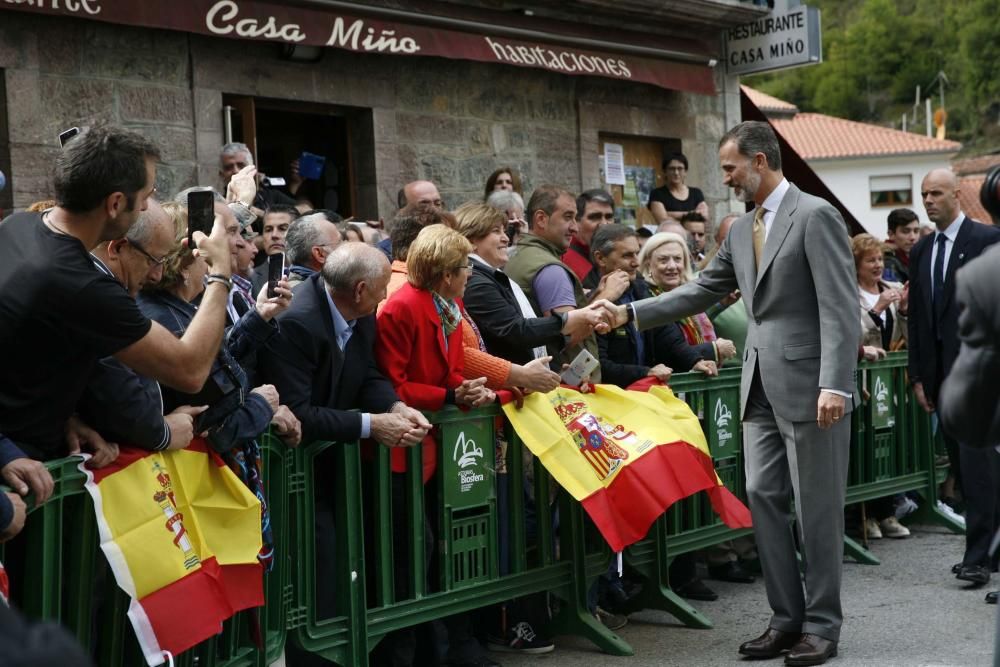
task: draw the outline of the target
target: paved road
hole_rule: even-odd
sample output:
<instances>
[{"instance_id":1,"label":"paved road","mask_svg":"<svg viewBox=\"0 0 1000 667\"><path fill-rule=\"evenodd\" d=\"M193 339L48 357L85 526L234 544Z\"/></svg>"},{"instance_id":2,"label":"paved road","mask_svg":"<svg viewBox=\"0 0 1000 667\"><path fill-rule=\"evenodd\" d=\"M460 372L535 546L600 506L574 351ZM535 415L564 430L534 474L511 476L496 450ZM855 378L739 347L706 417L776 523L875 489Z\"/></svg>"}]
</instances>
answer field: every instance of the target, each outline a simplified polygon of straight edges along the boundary
<instances>
[{"instance_id":1,"label":"paved road","mask_svg":"<svg viewBox=\"0 0 1000 667\"><path fill-rule=\"evenodd\" d=\"M871 550L883 561L881 566L867 566L845 562L844 593L845 622L839 657L827 663L833 667L908 667L991 666L995 607L983 603L985 589L967 590L949 572L951 565L960 560L965 539L934 526L917 526L909 539L873 541ZM717 602L695 603L716 625L711 630L692 630L680 626L674 618L663 612L643 612L631 615L629 625L618 632L636 649L634 658L616 658L600 653L589 642L569 637L556 638L556 651L544 656L515 656L492 654L507 667L581 667L585 665L611 665L617 667L678 666L708 667L736 665L762 667L783 665L781 660L748 663L740 660L736 650L740 643L764 630L769 616L762 581L749 585L708 582L721 595Z\"/></svg>"}]
</instances>

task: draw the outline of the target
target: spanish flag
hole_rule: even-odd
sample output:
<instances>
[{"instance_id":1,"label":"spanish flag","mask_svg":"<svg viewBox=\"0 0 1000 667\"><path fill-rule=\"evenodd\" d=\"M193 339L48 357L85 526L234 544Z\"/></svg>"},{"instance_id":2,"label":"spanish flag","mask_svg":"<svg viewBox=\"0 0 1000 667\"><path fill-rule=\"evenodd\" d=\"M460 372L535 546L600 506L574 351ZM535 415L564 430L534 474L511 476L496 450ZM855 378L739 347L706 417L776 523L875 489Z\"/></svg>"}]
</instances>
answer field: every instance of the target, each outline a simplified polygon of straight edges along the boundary
<instances>
[{"instance_id":1,"label":"spanish flag","mask_svg":"<svg viewBox=\"0 0 1000 667\"><path fill-rule=\"evenodd\" d=\"M87 476L86 488L93 498L102 547L119 586L133 598L128 613L148 665L159 665L166 661L166 652L173 656L220 632L222 622L240 610L263 605L262 567L257 557L261 547L261 507L259 501L200 437L183 450L154 452L122 447L119 458L108 467L92 470L81 463L80 468Z\"/></svg>"},{"instance_id":2,"label":"spanish flag","mask_svg":"<svg viewBox=\"0 0 1000 667\"><path fill-rule=\"evenodd\" d=\"M518 435L559 483L582 504L612 549L617 552L644 537L653 521L673 503L704 489L716 513L731 528L751 527L749 509L724 486L716 473L700 423L688 406L664 386L655 386L646 391L629 391L610 385L596 385L593 393L584 394L564 386L546 394L528 394L521 409L508 402L503 409Z\"/></svg>"}]
</instances>

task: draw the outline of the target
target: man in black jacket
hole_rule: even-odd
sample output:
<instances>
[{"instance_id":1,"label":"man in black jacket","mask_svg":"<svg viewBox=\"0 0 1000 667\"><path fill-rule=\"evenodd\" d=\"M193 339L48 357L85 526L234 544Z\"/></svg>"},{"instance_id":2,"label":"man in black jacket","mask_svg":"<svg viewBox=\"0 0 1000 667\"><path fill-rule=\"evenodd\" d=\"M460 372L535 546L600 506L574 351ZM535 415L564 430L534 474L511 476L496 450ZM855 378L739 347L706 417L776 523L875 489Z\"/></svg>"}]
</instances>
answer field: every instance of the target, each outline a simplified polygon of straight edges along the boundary
<instances>
[{"instance_id":1,"label":"man in black jacket","mask_svg":"<svg viewBox=\"0 0 1000 667\"><path fill-rule=\"evenodd\" d=\"M919 241L911 251L908 314L909 377L919 404L928 413L935 411L940 388L955 362L959 346L958 333L959 309L955 294L955 276L961 267L979 255L989 246L1000 241L1000 230L971 220L960 211L957 177L948 169L936 169L927 174L922 183L921 193L928 216L936 225L937 231ZM954 472L958 470L958 485L966 501L966 548L963 561L956 569L957 578L981 586L989 581L992 561L987 551L999 517L995 510L997 485L1000 480L1000 455L991 449L977 449L958 442L945 424L942 429Z\"/></svg>"},{"instance_id":2,"label":"man in black jacket","mask_svg":"<svg viewBox=\"0 0 1000 667\"><path fill-rule=\"evenodd\" d=\"M669 325L640 332L631 324L597 336L603 382L625 387L647 376L655 377L664 383L668 381L673 371L683 372L695 370L711 375L718 374L714 362L704 360L693 347L689 346L677 325ZM596 231L591 242L594 260L602 276L618 270L626 271L631 281L629 287L615 303L621 304L648 298L650 293L645 281L638 274L639 237L633 228L621 225L605 225Z\"/></svg>"}]
</instances>

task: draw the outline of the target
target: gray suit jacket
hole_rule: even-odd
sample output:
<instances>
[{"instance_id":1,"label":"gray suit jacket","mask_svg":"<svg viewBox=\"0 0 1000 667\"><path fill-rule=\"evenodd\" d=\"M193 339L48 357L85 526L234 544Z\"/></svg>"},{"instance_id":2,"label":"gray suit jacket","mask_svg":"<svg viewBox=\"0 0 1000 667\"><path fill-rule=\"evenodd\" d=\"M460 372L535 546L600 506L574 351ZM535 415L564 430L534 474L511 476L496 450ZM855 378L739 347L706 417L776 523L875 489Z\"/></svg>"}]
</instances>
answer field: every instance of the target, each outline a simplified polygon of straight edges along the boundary
<instances>
[{"instance_id":1,"label":"gray suit jacket","mask_svg":"<svg viewBox=\"0 0 1000 667\"><path fill-rule=\"evenodd\" d=\"M958 334L960 346L957 358L942 387L938 406L941 419L947 432L965 444L976 446L996 445L1000 440L1000 331L1000 246L995 246L957 272L956 297L960 309Z\"/></svg>"},{"instance_id":2,"label":"gray suit jacket","mask_svg":"<svg viewBox=\"0 0 1000 667\"><path fill-rule=\"evenodd\" d=\"M753 214L749 213L737 220L713 261L692 282L657 297L635 303L637 322L641 329L657 326L703 311L739 287L748 318L741 387L741 403L744 414L754 372L759 364L761 382L775 415L794 422L815 422L819 389L824 388L855 394L855 375L861 330L858 315L857 279L845 223L834 206L791 185L779 207L765 243L759 276L754 261L752 234ZM853 400L847 400L846 411L852 410Z\"/></svg>"}]
</instances>

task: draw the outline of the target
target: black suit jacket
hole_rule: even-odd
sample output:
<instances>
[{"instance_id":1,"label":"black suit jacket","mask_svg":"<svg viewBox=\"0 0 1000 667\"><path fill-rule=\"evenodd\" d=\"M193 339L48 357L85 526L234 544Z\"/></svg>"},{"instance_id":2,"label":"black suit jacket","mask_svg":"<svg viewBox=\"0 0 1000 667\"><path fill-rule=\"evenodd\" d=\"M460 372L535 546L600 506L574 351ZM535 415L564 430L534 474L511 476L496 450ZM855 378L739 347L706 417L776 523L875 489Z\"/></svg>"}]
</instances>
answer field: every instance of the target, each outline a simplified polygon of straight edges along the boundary
<instances>
[{"instance_id":1,"label":"black suit jacket","mask_svg":"<svg viewBox=\"0 0 1000 667\"><path fill-rule=\"evenodd\" d=\"M375 315L359 319L343 352L337 346L329 304L321 274L316 274L301 284L288 310L278 316L280 333L271 339L267 351L259 355L259 370L263 380L275 385L283 404L287 405L302 423L303 443L315 440L355 441L360 437L362 421L360 412L384 413L399 399L391 384L377 369L374 358Z\"/></svg>"},{"instance_id":2,"label":"black suit jacket","mask_svg":"<svg viewBox=\"0 0 1000 667\"><path fill-rule=\"evenodd\" d=\"M640 332L644 345L644 358L639 360L635 340L629 326L620 327L602 335L597 335L602 382L626 387L646 376L650 367L661 363L669 367L675 372L688 372L702 357L697 347L688 344L679 326L675 322ZM651 296L648 287L640 276L630 286L632 300L637 301ZM616 303L625 303L621 298Z\"/></svg>"},{"instance_id":3,"label":"black suit jacket","mask_svg":"<svg viewBox=\"0 0 1000 667\"><path fill-rule=\"evenodd\" d=\"M943 315L940 322L935 323L931 289L932 274L931 257L936 235L929 235L920 240L911 250L910 261L908 323L909 376L911 382L922 382L926 396L936 402L941 385L955 361L959 347L958 330L959 308L955 295L956 273L964 265L980 255L984 249L1000 240L1000 229L977 223L968 217L964 217L949 258L943 289L944 306ZM936 332L940 333L940 344Z\"/></svg>"},{"instance_id":4,"label":"black suit jacket","mask_svg":"<svg viewBox=\"0 0 1000 667\"><path fill-rule=\"evenodd\" d=\"M517 302L508 276L472 257L474 269L468 281L463 299L465 308L476 324L490 353L514 363L525 364L533 359L532 347L540 346L563 346L561 317L555 315L546 317L525 318Z\"/></svg>"},{"instance_id":5,"label":"black suit jacket","mask_svg":"<svg viewBox=\"0 0 1000 667\"><path fill-rule=\"evenodd\" d=\"M268 262L266 261L253 269L250 279L252 284L252 294L255 298L268 282L269 267Z\"/></svg>"}]
</instances>

